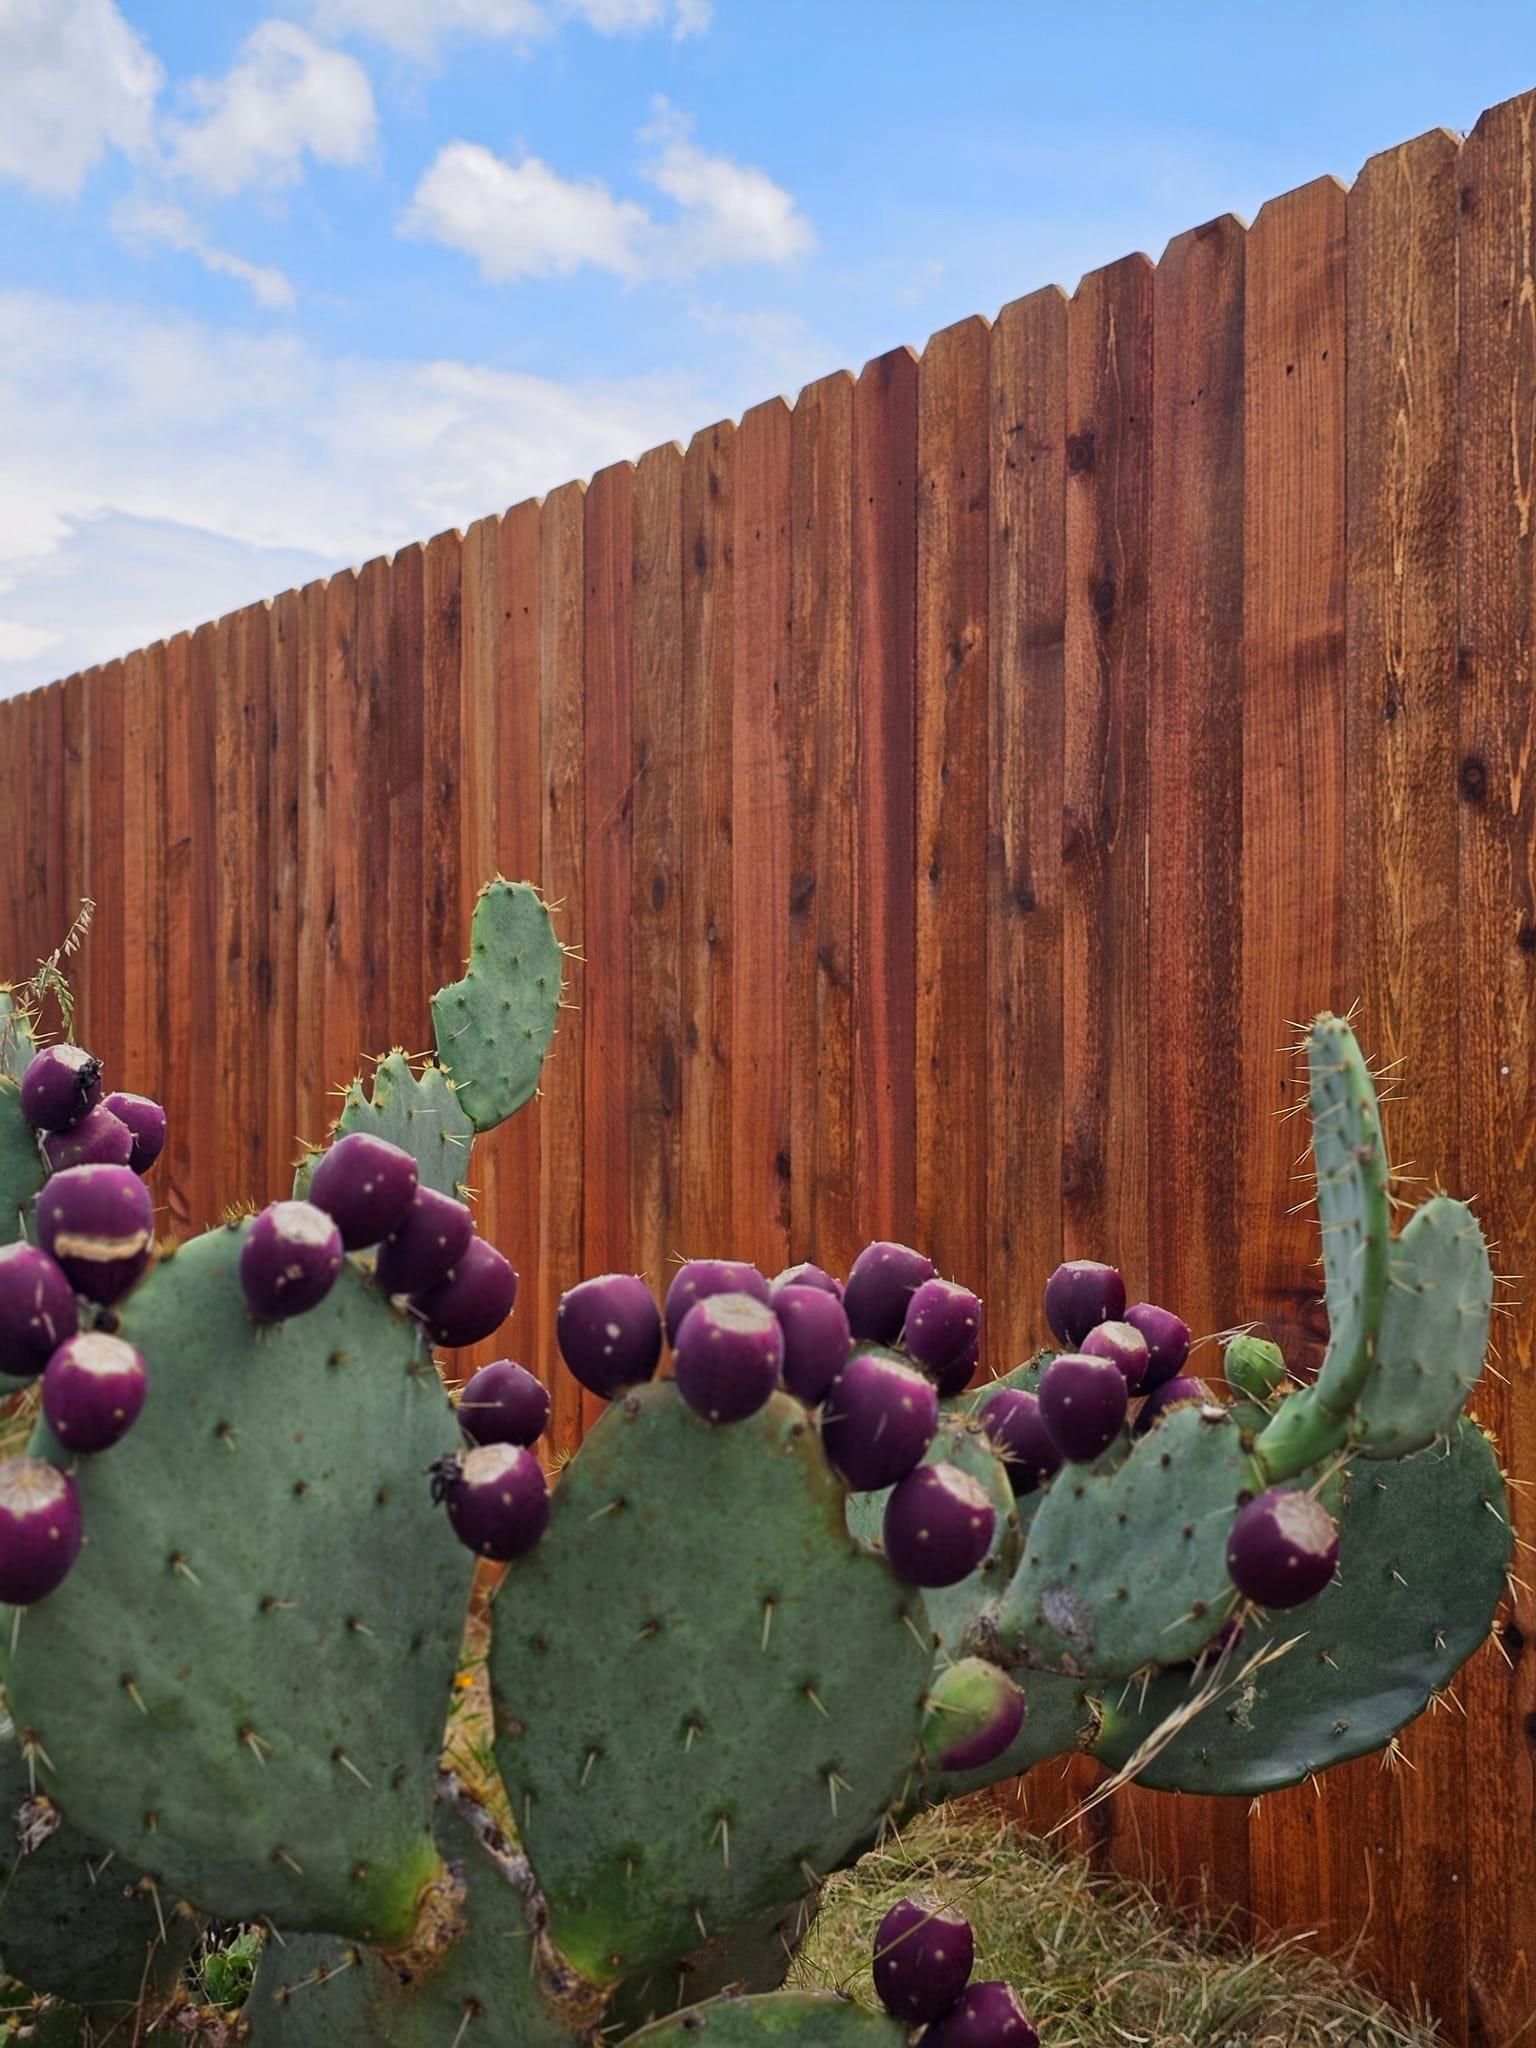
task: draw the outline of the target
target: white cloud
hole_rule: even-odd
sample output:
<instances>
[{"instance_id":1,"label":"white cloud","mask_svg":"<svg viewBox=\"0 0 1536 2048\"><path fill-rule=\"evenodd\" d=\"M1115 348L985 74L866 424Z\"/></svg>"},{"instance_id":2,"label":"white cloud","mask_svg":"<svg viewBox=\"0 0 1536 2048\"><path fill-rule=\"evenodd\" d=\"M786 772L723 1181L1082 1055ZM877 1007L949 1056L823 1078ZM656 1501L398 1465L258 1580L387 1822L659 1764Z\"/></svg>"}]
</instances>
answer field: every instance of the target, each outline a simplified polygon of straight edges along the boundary
<instances>
[{"instance_id":1,"label":"white cloud","mask_svg":"<svg viewBox=\"0 0 1536 2048\"><path fill-rule=\"evenodd\" d=\"M292 283L281 270L251 262L211 243L194 221L176 203L133 194L116 204L111 215L112 228L127 245L146 251L157 245L194 255L211 273L229 276L246 285L260 305L274 309L293 306L296 296Z\"/></svg>"},{"instance_id":2,"label":"white cloud","mask_svg":"<svg viewBox=\"0 0 1536 2048\"><path fill-rule=\"evenodd\" d=\"M703 32L712 17L712 0L311 0L311 17L318 32L331 37L354 34L378 41L419 62L430 62L446 44L472 40L514 40L526 46L553 32L562 19L577 18L605 36L644 31L672 23L676 39Z\"/></svg>"},{"instance_id":3,"label":"white cloud","mask_svg":"<svg viewBox=\"0 0 1536 2048\"><path fill-rule=\"evenodd\" d=\"M109 147L140 155L151 148L155 100L163 79L160 65L111 0L0 0L0 175L11 175L49 196L72 197Z\"/></svg>"},{"instance_id":4,"label":"white cloud","mask_svg":"<svg viewBox=\"0 0 1536 2048\"><path fill-rule=\"evenodd\" d=\"M300 177L306 154L322 162L354 165L365 161L373 151L378 124L368 75L354 57L322 45L295 23L270 18L249 34L231 70L220 79L191 81L187 93L196 115L168 125L169 162L174 170L214 194L226 197L254 184L283 184Z\"/></svg>"},{"instance_id":5,"label":"white cloud","mask_svg":"<svg viewBox=\"0 0 1536 2048\"><path fill-rule=\"evenodd\" d=\"M569 180L531 154L511 163L479 144L457 141L443 147L426 171L400 224L402 234L438 241L473 258L488 281L504 282L595 267L632 281L650 277L688 277L706 268L745 263L784 264L815 246L814 233L790 194L758 169L703 152L692 140L689 123L664 100L657 100L658 118L641 136L657 150L641 175L677 204L674 216L661 220L635 201L617 199L601 180Z\"/></svg>"},{"instance_id":6,"label":"white cloud","mask_svg":"<svg viewBox=\"0 0 1536 2048\"><path fill-rule=\"evenodd\" d=\"M0 664L29 660L62 643L65 636L59 631L33 627L0 617Z\"/></svg>"}]
</instances>

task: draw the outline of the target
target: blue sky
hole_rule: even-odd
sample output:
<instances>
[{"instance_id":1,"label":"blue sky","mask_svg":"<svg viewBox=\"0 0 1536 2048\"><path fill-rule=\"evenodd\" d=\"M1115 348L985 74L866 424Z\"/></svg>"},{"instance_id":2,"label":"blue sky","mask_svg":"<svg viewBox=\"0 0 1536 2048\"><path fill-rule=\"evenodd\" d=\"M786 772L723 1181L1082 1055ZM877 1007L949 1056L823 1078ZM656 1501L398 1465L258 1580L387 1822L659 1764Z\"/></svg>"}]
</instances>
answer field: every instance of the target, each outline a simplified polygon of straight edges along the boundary
<instances>
[{"instance_id":1,"label":"blue sky","mask_svg":"<svg viewBox=\"0 0 1536 2048\"><path fill-rule=\"evenodd\" d=\"M1536 83L1536 0L1216 6L1037 5L1027 0L132 0L0 0L0 696L497 508L889 348L1139 248L1156 255L1174 232L1330 171L1348 180L1370 153L1436 125L1467 128L1482 107Z\"/></svg>"}]
</instances>

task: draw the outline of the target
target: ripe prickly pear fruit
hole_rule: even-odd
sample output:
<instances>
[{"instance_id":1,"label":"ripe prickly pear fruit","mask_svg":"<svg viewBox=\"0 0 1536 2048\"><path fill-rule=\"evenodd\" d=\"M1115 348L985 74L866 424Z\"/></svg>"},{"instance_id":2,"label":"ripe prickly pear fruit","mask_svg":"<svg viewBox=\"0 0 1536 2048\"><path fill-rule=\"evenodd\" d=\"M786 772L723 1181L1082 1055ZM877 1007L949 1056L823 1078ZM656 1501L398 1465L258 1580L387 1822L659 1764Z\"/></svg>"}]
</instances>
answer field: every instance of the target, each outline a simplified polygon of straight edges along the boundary
<instances>
[{"instance_id":1,"label":"ripe prickly pear fruit","mask_svg":"<svg viewBox=\"0 0 1536 2048\"><path fill-rule=\"evenodd\" d=\"M475 1235L447 1277L434 1287L411 1297L411 1308L424 1325L434 1345L451 1348L472 1344L493 1334L509 1316L516 1301L519 1275L504 1255L484 1239Z\"/></svg>"},{"instance_id":2,"label":"ripe prickly pear fruit","mask_svg":"<svg viewBox=\"0 0 1536 2048\"><path fill-rule=\"evenodd\" d=\"M1038 1397L1043 1421L1061 1457L1072 1462L1092 1462L1113 1443L1124 1425L1129 1399L1124 1376L1112 1360L1065 1352L1054 1360L1041 1378Z\"/></svg>"},{"instance_id":3,"label":"ripe prickly pear fruit","mask_svg":"<svg viewBox=\"0 0 1536 2048\"><path fill-rule=\"evenodd\" d=\"M1044 1299L1046 1318L1059 1341L1070 1347L1076 1347L1093 1327L1107 1320L1121 1319L1126 1307L1124 1281L1116 1268L1099 1262L1082 1260L1066 1262L1058 1266L1047 1281Z\"/></svg>"},{"instance_id":4,"label":"ripe prickly pear fruit","mask_svg":"<svg viewBox=\"0 0 1536 2048\"><path fill-rule=\"evenodd\" d=\"M687 1260L678 1270L667 1289L664 1312L667 1343L676 1346L681 1324L688 1313L701 1300L724 1293L744 1293L765 1304L772 1298L769 1283L755 1266L745 1262L710 1259Z\"/></svg>"},{"instance_id":5,"label":"ripe prickly pear fruit","mask_svg":"<svg viewBox=\"0 0 1536 2048\"><path fill-rule=\"evenodd\" d=\"M770 1281L770 1299L776 1304L779 1291L787 1287L809 1286L833 1295L841 1302L844 1292L843 1283L814 1262L801 1262L784 1269Z\"/></svg>"},{"instance_id":6,"label":"ripe prickly pear fruit","mask_svg":"<svg viewBox=\"0 0 1536 2048\"><path fill-rule=\"evenodd\" d=\"M416 1159L404 1149L367 1132L357 1131L341 1136L321 1155L309 1180L308 1199L332 1217L348 1252L375 1246L403 1224L417 1192L419 1171Z\"/></svg>"},{"instance_id":7,"label":"ripe prickly pear fruit","mask_svg":"<svg viewBox=\"0 0 1536 2048\"><path fill-rule=\"evenodd\" d=\"M898 1577L911 1584L927 1588L948 1587L970 1576L986 1556L995 1530L996 1511L988 1494L978 1481L950 1464L940 1463L920 1465L894 1487L886 1506L882 1531L886 1558Z\"/></svg>"},{"instance_id":8,"label":"ripe prickly pear fruit","mask_svg":"<svg viewBox=\"0 0 1536 2048\"><path fill-rule=\"evenodd\" d=\"M148 1263L154 1240L154 1206L142 1181L126 1166L86 1165L52 1174L36 1200L38 1242L55 1258L77 1293L103 1305L115 1303L131 1288Z\"/></svg>"},{"instance_id":9,"label":"ripe prickly pear fruit","mask_svg":"<svg viewBox=\"0 0 1536 2048\"><path fill-rule=\"evenodd\" d=\"M1095 1326L1081 1342L1081 1354L1108 1359L1118 1367L1126 1381L1128 1393L1135 1393L1141 1390L1149 1362L1149 1348L1142 1333L1125 1320L1110 1320Z\"/></svg>"},{"instance_id":10,"label":"ripe prickly pear fruit","mask_svg":"<svg viewBox=\"0 0 1536 2048\"><path fill-rule=\"evenodd\" d=\"M982 1303L972 1291L936 1276L919 1284L909 1299L903 1326L903 1344L910 1358L936 1380L942 1397L961 1391L968 1380L978 1350ZM957 1377L963 1367L964 1378Z\"/></svg>"},{"instance_id":11,"label":"ripe prickly pear fruit","mask_svg":"<svg viewBox=\"0 0 1536 2048\"><path fill-rule=\"evenodd\" d=\"M133 1149L133 1137L127 1126L102 1105L97 1104L66 1131L44 1133L39 1147L51 1172L84 1165L130 1166Z\"/></svg>"},{"instance_id":12,"label":"ripe prickly pear fruit","mask_svg":"<svg viewBox=\"0 0 1536 2048\"><path fill-rule=\"evenodd\" d=\"M286 1200L272 1203L253 1220L240 1253L239 1276L249 1310L258 1322L277 1322L313 1309L329 1294L345 1258L340 1233L327 1213L308 1201Z\"/></svg>"},{"instance_id":13,"label":"ripe prickly pear fruit","mask_svg":"<svg viewBox=\"0 0 1536 2048\"><path fill-rule=\"evenodd\" d=\"M148 1390L148 1374L143 1357L136 1348L121 1339L101 1331L85 1331L66 1340L50 1358L42 1378L41 1398L43 1413L55 1437L66 1450L85 1455L106 1451L122 1439L140 1416Z\"/></svg>"},{"instance_id":14,"label":"ripe prickly pear fruit","mask_svg":"<svg viewBox=\"0 0 1536 2048\"><path fill-rule=\"evenodd\" d=\"M476 1371L463 1386L456 1409L461 1429L477 1444L508 1443L529 1447L543 1434L550 1416L551 1402L547 1388L523 1366L506 1359L492 1362Z\"/></svg>"},{"instance_id":15,"label":"ripe prickly pear fruit","mask_svg":"<svg viewBox=\"0 0 1536 2048\"><path fill-rule=\"evenodd\" d=\"M77 1305L70 1283L54 1259L40 1247L20 1241L0 1247L0 1372L16 1379L31 1379L41 1372L58 1346L74 1334L78 1326Z\"/></svg>"},{"instance_id":16,"label":"ripe prickly pear fruit","mask_svg":"<svg viewBox=\"0 0 1536 2048\"><path fill-rule=\"evenodd\" d=\"M442 1460L433 1469L433 1498L446 1504L450 1522L461 1543L478 1554L500 1562L510 1562L531 1552L542 1536L549 1520L549 1487L536 1457L524 1446L494 1442Z\"/></svg>"},{"instance_id":17,"label":"ripe prickly pear fruit","mask_svg":"<svg viewBox=\"0 0 1536 2048\"><path fill-rule=\"evenodd\" d=\"M163 1151L167 1135L167 1121L165 1109L151 1098L118 1090L105 1097L102 1106L128 1128L133 1141L133 1149L127 1164L141 1177L149 1172Z\"/></svg>"},{"instance_id":18,"label":"ripe prickly pear fruit","mask_svg":"<svg viewBox=\"0 0 1536 2048\"><path fill-rule=\"evenodd\" d=\"M1191 1334L1188 1324L1172 1312L1155 1304L1143 1302L1131 1306L1125 1310L1123 1319L1142 1334L1148 1346L1148 1362L1142 1378L1140 1392L1149 1392L1181 1373L1191 1347Z\"/></svg>"},{"instance_id":19,"label":"ripe prickly pear fruit","mask_svg":"<svg viewBox=\"0 0 1536 2048\"><path fill-rule=\"evenodd\" d=\"M930 1765L944 1772L961 1773L981 1769L1003 1755L1016 1738L1026 1719L1026 1695L1010 1676L994 1664L978 1658L965 1658L945 1666L930 1687L925 1709L922 1736L923 1755Z\"/></svg>"},{"instance_id":20,"label":"ripe prickly pear fruit","mask_svg":"<svg viewBox=\"0 0 1536 2048\"><path fill-rule=\"evenodd\" d=\"M563 1359L579 1383L603 1399L611 1400L626 1387L651 1380L661 1355L662 1323L655 1301L644 1280L633 1274L605 1274L581 1281L562 1296L557 1309L556 1337Z\"/></svg>"},{"instance_id":21,"label":"ripe prickly pear fruit","mask_svg":"<svg viewBox=\"0 0 1536 2048\"><path fill-rule=\"evenodd\" d=\"M1280 1347L1273 1342L1244 1334L1231 1340L1224 1348L1224 1376L1235 1394L1259 1401L1267 1400L1286 1378L1286 1367Z\"/></svg>"},{"instance_id":22,"label":"ripe prickly pear fruit","mask_svg":"<svg viewBox=\"0 0 1536 2048\"><path fill-rule=\"evenodd\" d=\"M78 1554L82 1537L81 1513L73 1480L44 1459L20 1456L0 1463L0 1600L19 1607L39 1601L63 1582Z\"/></svg>"},{"instance_id":23,"label":"ripe prickly pear fruit","mask_svg":"<svg viewBox=\"0 0 1536 2048\"><path fill-rule=\"evenodd\" d=\"M974 1964L974 1939L969 1920L931 1894L916 1894L891 1907L880 1923L874 1939L873 1976L876 1994L889 2013L909 2026L928 2023L949 2009L964 1990Z\"/></svg>"},{"instance_id":24,"label":"ripe prickly pear fruit","mask_svg":"<svg viewBox=\"0 0 1536 2048\"><path fill-rule=\"evenodd\" d=\"M1011 1986L996 1980L970 1984L954 2005L923 2035L923 2048L1039 2048L1040 2037Z\"/></svg>"},{"instance_id":25,"label":"ripe prickly pear fruit","mask_svg":"<svg viewBox=\"0 0 1536 2048\"><path fill-rule=\"evenodd\" d=\"M1211 1397L1208 1387L1202 1380L1180 1375L1161 1384L1144 1400L1133 1429L1137 1435L1144 1434L1173 1409L1180 1406L1209 1404Z\"/></svg>"},{"instance_id":26,"label":"ripe prickly pear fruit","mask_svg":"<svg viewBox=\"0 0 1536 2048\"><path fill-rule=\"evenodd\" d=\"M679 1394L696 1413L717 1424L744 1420L764 1406L777 1385L784 1355L784 1335L773 1309L752 1295L727 1293L705 1297L684 1317L676 1338L674 1372Z\"/></svg>"},{"instance_id":27,"label":"ripe prickly pear fruit","mask_svg":"<svg viewBox=\"0 0 1536 2048\"><path fill-rule=\"evenodd\" d=\"M23 1072L20 1091L21 1112L31 1126L39 1131L60 1132L68 1129L98 1104L101 1092L101 1062L80 1046L61 1042L36 1053Z\"/></svg>"},{"instance_id":28,"label":"ripe prickly pear fruit","mask_svg":"<svg viewBox=\"0 0 1536 2048\"><path fill-rule=\"evenodd\" d=\"M844 1302L853 1338L890 1345L899 1339L913 1293L935 1274L933 1260L903 1244L878 1240L866 1246L853 1262L844 1291Z\"/></svg>"},{"instance_id":29,"label":"ripe prickly pear fruit","mask_svg":"<svg viewBox=\"0 0 1536 2048\"><path fill-rule=\"evenodd\" d=\"M1339 1529L1331 1514L1309 1493L1275 1487L1249 1502L1236 1516L1229 1535L1226 1556L1228 1573L1240 1594L1267 1609L1295 1608L1319 1594L1332 1579L1339 1553Z\"/></svg>"},{"instance_id":30,"label":"ripe prickly pear fruit","mask_svg":"<svg viewBox=\"0 0 1536 2048\"><path fill-rule=\"evenodd\" d=\"M379 1246L375 1267L377 1283L389 1294L416 1295L436 1286L452 1271L466 1251L474 1233L473 1217L467 1206L431 1188L419 1186L403 1221Z\"/></svg>"},{"instance_id":31,"label":"ripe prickly pear fruit","mask_svg":"<svg viewBox=\"0 0 1536 2048\"><path fill-rule=\"evenodd\" d=\"M785 1387L810 1407L819 1406L847 1359L850 1343L849 1326L840 1296L813 1284L775 1286L772 1304L785 1339L782 1375Z\"/></svg>"},{"instance_id":32,"label":"ripe prickly pear fruit","mask_svg":"<svg viewBox=\"0 0 1536 2048\"><path fill-rule=\"evenodd\" d=\"M930 1380L899 1359L875 1352L859 1352L851 1356L827 1393L821 1419L822 1444L831 1463L854 1491L872 1491L897 1484L920 1462L937 1432L939 1395Z\"/></svg>"},{"instance_id":33,"label":"ripe prickly pear fruit","mask_svg":"<svg viewBox=\"0 0 1536 2048\"><path fill-rule=\"evenodd\" d=\"M1021 1389L1003 1387L983 1402L977 1412L988 1437L1003 1462L1016 1497L1027 1496L1055 1474L1064 1462L1045 1423L1037 1394Z\"/></svg>"}]
</instances>

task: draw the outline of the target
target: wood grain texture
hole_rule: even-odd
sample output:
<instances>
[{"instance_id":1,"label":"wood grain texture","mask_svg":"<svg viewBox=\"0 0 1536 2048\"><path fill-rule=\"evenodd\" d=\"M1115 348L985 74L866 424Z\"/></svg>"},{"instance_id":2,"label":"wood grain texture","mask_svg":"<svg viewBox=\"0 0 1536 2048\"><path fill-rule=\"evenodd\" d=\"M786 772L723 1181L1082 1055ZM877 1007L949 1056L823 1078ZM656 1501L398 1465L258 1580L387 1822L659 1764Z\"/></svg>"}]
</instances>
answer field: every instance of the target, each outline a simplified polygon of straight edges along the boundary
<instances>
[{"instance_id":1,"label":"wood grain texture","mask_svg":"<svg viewBox=\"0 0 1536 2048\"><path fill-rule=\"evenodd\" d=\"M438 988L459 974L467 957L468 937L462 926L460 791L461 742L462 538L454 529L429 540L424 557L424 623L422 773L423 833L424 1005ZM421 1046L426 1047L431 1038L429 1010L423 1009Z\"/></svg>"},{"instance_id":2,"label":"wood grain texture","mask_svg":"<svg viewBox=\"0 0 1536 2048\"><path fill-rule=\"evenodd\" d=\"M356 608L359 771L364 812L373 829L367 914L361 920L358 944L360 983L357 997L359 1042L362 1053L371 1058L389 1050L398 1034L392 1007L392 972L398 980L398 944L392 924L394 811L391 718L392 703L391 668L392 569L388 559L380 557L367 562L357 573Z\"/></svg>"},{"instance_id":3,"label":"wood grain texture","mask_svg":"<svg viewBox=\"0 0 1536 2048\"><path fill-rule=\"evenodd\" d=\"M267 823L270 853L266 914L272 997L264 1139L268 1190L274 1196L286 1192L287 1172L300 1152L300 1134L319 1119L299 1098L298 1040L308 1023L300 1018L299 934L300 892L299 848L304 794L303 610L299 592L287 591L273 600L269 616L270 642L269 777Z\"/></svg>"},{"instance_id":4,"label":"wood grain texture","mask_svg":"<svg viewBox=\"0 0 1536 2048\"><path fill-rule=\"evenodd\" d=\"M425 558L422 546L415 544L397 551L390 565L389 607L385 625L387 653L383 750L386 766L388 835L386 905L391 936L386 1043L379 1043L380 1052L398 1044L414 1054L424 1051L430 1042L428 1002L435 985L426 970L426 914L424 788L425 715L423 678L425 655Z\"/></svg>"}]
</instances>

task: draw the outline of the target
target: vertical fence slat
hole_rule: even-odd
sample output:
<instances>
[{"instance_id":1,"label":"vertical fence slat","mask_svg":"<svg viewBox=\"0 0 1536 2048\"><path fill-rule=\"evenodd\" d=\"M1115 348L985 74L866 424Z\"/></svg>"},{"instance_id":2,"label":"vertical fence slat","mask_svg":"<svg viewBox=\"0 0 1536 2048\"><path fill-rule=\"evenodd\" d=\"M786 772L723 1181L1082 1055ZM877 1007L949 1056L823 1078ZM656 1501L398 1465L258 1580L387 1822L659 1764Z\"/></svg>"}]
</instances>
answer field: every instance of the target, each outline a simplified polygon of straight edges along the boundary
<instances>
[{"instance_id":1,"label":"vertical fence slat","mask_svg":"<svg viewBox=\"0 0 1536 2048\"><path fill-rule=\"evenodd\" d=\"M390 958L388 1042L416 1053L426 1048L429 1036L428 1001L432 988L426 967L423 792L425 617L425 550L417 543L399 550L389 565L390 591L387 630L388 655L385 754L388 764L388 811L389 828L387 904L393 938Z\"/></svg>"},{"instance_id":2,"label":"vertical fence slat","mask_svg":"<svg viewBox=\"0 0 1536 2048\"><path fill-rule=\"evenodd\" d=\"M87 746L85 756L86 812L86 893L96 907L89 940L89 973L83 956L77 976L81 999L76 1022L76 1037L93 1049L121 1044L124 1001L124 796L122 770L125 660L112 660L93 672L86 704Z\"/></svg>"},{"instance_id":3,"label":"vertical fence slat","mask_svg":"<svg viewBox=\"0 0 1536 2048\"><path fill-rule=\"evenodd\" d=\"M461 926L460 831L458 814L461 760L462 538L454 529L431 538L424 557L424 637L422 727L422 802L425 978L420 1045L424 1049L432 1043L430 1016L426 1007L435 991L460 973L468 952L468 934Z\"/></svg>"},{"instance_id":4,"label":"vertical fence slat","mask_svg":"<svg viewBox=\"0 0 1536 2048\"><path fill-rule=\"evenodd\" d=\"M664 1287L682 1226L681 1141L682 1020L681 1015L682 819L678 808L683 764L683 455L674 443L647 452L637 466L634 490L631 762L633 779L633 836L631 938L632 1105L630 1111L630 1251L626 1264L658 1289Z\"/></svg>"},{"instance_id":5,"label":"vertical fence slat","mask_svg":"<svg viewBox=\"0 0 1536 2048\"><path fill-rule=\"evenodd\" d=\"M391 661L392 569L387 558L374 558L357 571L355 609L361 796L362 814L374 824L375 837L368 898L370 907L358 936L361 983L357 995L359 1051L373 1057L388 1050L399 1038L393 1007L398 942L392 923L395 901L393 840L395 768L393 757ZM326 1077L327 1088L347 1077Z\"/></svg>"},{"instance_id":6,"label":"vertical fence slat","mask_svg":"<svg viewBox=\"0 0 1536 2048\"><path fill-rule=\"evenodd\" d=\"M910 1242L916 1234L915 1106L916 1028L916 747L915 743L918 359L903 347L867 363L855 389L853 540L858 839L856 857L853 973L854 1161L858 1236Z\"/></svg>"},{"instance_id":7,"label":"vertical fence slat","mask_svg":"<svg viewBox=\"0 0 1536 2048\"><path fill-rule=\"evenodd\" d=\"M29 786L36 776L30 702L24 695L0 703L0 938L5 950L0 955L0 983L24 981L33 967L32 924L28 908L28 847L31 828Z\"/></svg>"},{"instance_id":8,"label":"vertical fence slat","mask_svg":"<svg viewBox=\"0 0 1536 2048\"><path fill-rule=\"evenodd\" d=\"M159 902L157 844L162 808L157 781L158 725L154 711L150 656L148 650L127 657L122 668L122 749L116 768L121 784L120 892L122 1004L114 1039L114 1058L105 1085L153 1095L157 1084L154 1020L149 1011L154 930Z\"/></svg>"},{"instance_id":9,"label":"vertical fence slat","mask_svg":"<svg viewBox=\"0 0 1536 2048\"><path fill-rule=\"evenodd\" d=\"M268 1154L268 1193L276 1197L288 1191L288 1167L298 1154L300 1132L318 1123L299 1100L298 1039L306 1024L300 1014L300 980L298 970L299 840L303 785L302 608L299 592L289 590L273 600L270 618L270 773L267 828L271 850L267 919L272 998L268 1085L265 1119Z\"/></svg>"},{"instance_id":10,"label":"vertical fence slat","mask_svg":"<svg viewBox=\"0 0 1536 2048\"><path fill-rule=\"evenodd\" d=\"M919 366L916 668L916 1201L917 1243L949 1277L983 1276L986 1237L987 1017L980 994L987 986L986 886L989 493L988 322L972 317L931 338Z\"/></svg>"},{"instance_id":11,"label":"vertical fence slat","mask_svg":"<svg viewBox=\"0 0 1536 2048\"><path fill-rule=\"evenodd\" d=\"M1536 1383L1529 1364L1536 1335L1536 1210L1529 1195L1536 1158L1536 789L1529 769L1536 746L1532 688L1536 671L1536 93L1485 112L1461 151L1459 489L1460 493L1459 886L1459 1031L1462 1180L1477 1202L1500 1272L1517 1276L1511 1316L1494 1327L1508 1379L1484 1381L1477 1404L1481 1420L1496 1433L1506 1469L1529 1478L1536 1463ZM1472 1896L1468 2001L1472 2040L1500 2041L1536 2011L1536 1785L1531 1732L1536 1726L1536 1597L1521 1589L1505 1642L1513 1665L1481 1658L1466 1679ZM1521 1535L1536 1540L1536 1511L1529 1488L1510 1496Z\"/></svg>"}]
</instances>

